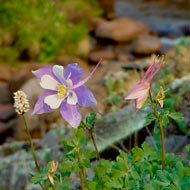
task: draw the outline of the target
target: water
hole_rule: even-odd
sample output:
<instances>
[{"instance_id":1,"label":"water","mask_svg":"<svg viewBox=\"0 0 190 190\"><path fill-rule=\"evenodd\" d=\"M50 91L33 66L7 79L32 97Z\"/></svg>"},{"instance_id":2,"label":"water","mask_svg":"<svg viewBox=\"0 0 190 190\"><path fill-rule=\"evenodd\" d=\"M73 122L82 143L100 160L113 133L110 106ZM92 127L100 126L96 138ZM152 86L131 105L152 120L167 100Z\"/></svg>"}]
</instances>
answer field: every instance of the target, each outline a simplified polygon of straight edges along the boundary
<instances>
[{"instance_id":1,"label":"water","mask_svg":"<svg viewBox=\"0 0 190 190\"><path fill-rule=\"evenodd\" d=\"M167 0L169 1L163 0L158 1L146 0L116 0L115 4L116 16L119 17L129 17L142 22L148 25L152 30L160 35L170 36L171 34L175 36L175 37L183 35L182 34L182 30L181 28L186 25L190 28L190 1L188 0Z\"/></svg>"}]
</instances>

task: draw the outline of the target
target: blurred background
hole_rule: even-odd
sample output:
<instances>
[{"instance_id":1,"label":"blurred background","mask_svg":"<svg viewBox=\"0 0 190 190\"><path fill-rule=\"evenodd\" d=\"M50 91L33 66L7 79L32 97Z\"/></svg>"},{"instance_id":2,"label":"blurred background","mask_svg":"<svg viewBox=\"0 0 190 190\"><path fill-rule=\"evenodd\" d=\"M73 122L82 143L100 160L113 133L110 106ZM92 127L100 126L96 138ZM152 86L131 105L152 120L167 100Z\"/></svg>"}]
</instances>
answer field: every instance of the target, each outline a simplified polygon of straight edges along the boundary
<instances>
[{"instance_id":1,"label":"blurred background","mask_svg":"<svg viewBox=\"0 0 190 190\"><path fill-rule=\"evenodd\" d=\"M42 165L54 157L61 156L60 140L69 137L72 130L62 118L58 110L51 114L31 116L34 105L38 98L43 92L39 85L39 81L32 75L31 71L49 65L57 64L65 66L71 63L78 63L84 70L87 76L102 57L102 64L87 85L93 92L98 102L96 109L105 116L100 116L97 124L96 135L98 146L104 158L115 159L119 148L129 152L134 145L139 145L145 140L151 144L150 134L154 135L153 130L154 123L146 122L147 109L135 113L133 103L124 102L123 99L141 78L144 72L151 63L155 54L165 55L165 66L158 75L154 87L156 94L161 84L167 90L165 108L182 112L184 119L172 120L166 131L166 148L168 152L174 152L185 155L184 146L190 143L189 132L190 120L190 0L0 0L0 189L13 190L27 190L37 188L29 185L29 171L34 167L22 120L15 113L13 107L13 93L20 89L27 94L32 108L26 115L31 133L35 143ZM90 113L91 109L81 109L84 117Z\"/></svg>"}]
</instances>

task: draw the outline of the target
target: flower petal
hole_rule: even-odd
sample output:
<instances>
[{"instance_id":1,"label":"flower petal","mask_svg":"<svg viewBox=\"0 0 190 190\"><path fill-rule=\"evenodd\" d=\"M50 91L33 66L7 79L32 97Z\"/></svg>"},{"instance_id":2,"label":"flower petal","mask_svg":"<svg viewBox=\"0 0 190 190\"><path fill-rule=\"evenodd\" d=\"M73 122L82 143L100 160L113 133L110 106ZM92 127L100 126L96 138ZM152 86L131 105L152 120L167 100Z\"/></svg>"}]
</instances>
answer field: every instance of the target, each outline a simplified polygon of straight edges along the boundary
<instances>
[{"instance_id":1,"label":"flower petal","mask_svg":"<svg viewBox=\"0 0 190 190\"><path fill-rule=\"evenodd\" d=\"M64 119L73 127L76 128L80 125L81 119L82 118L81 115L80 110L78 106L79 105L71 105L66 102L64 102L63 104L62 102L61 109L61 114Z\"/></svg>"},{"instance_id":2,"label":"flower petal","mask_svg":"<svg viewBox=\"0 0 190 190\"><path fill-rule=\"evenodd\" d=\"M45 75L41 77L41 79L40 84L42 88L50 90L57 90L57 87L59 83L54 78L49 75Z\"/></svg>"},{"instance_id":3,"label":"flower petal","mask_svg":"<svg viewBox=\"0 0 190 190\"><path fill-rule=\"evenodd\" d=\"M45 75L49 75L53 77L52 66L48 66L44 67L35 71L32 71L32 72L37 78L41 79L41 77Z\"/></svg>"},{"instance_id":4,"label":"flower petal","mask_svg":"<svg viewBox=\"0 0 190 190\"><path fill-rule=\"evenodd\" d=\"M150 88L150 84L148 83L140 83L134 88L133 88L127 97L124 98L127 100L132 99L136 99L146 95L147 94L148 94Z\"/></svg>"},{"instance_id":5,"label":"flower petal","mask_svg":"<svg viewBox=\"0 0 190 190\"><path fill-rule=\"evenodd\" d=\"M44 103L44 99L48 96L52 95L56 93L55 91L47 91L43 93L40 97L36 103L32 114L38 114L49 113L53 111L48 105Z\"/></svg>"},{"instance_id":6,"label":"flower petal","mask_svg":"<svg viewBox=\"0 0 190 190\"><path fill-rule=\"evenodd\" d=\"M59 80L62 84L66 84L66 81L64 77L64 72L63 74L64 70L64 67L62 66L57 65L53 66L53 72L54 74Z\"/></svg>"},{"instance_id":7,"label":"flower petal","mask_svg":"<svg viewBox=\"0 0 190 190\"><path fill-rule=\"evenodd\" d=\"M76 93L73 91L69 91L68 93L67 102L68 104L75 105L78 103L78 99Z\"/></svg>"},{"instance_id":8,"label":"flower petal","mask_svg":"<svg viewBox=\"0 0 190 190\"><path fill-rule=\"evenodd\" d=\"M54 94L54 95L47 96L44 100L45 103L50 106L51 109L55 109L59 108L64 99L65 98L60 98L56 95L58 94Z\"/></svg>"},{"instance_id":9,"label":"flower petal","mask_svg":"<svg viewBox=\"0 0 190 190\"><path fill-rule=\"evenodd\" d=\"M78 99L78 102L81 107L90 107L96 104L97 104L96 100L94 96L90 90L86 87L85 86L81 86L75 89L74 90L77 95Z\"/></svg>"},{"instance_id":10,"label":"flower petal","mask_svg":"<svg viewBox=\"0 0 190 190\"><path fill-rule=\"evenodd\" d=\"M45 67L44 67L35 71L32 71L33 74L39 79L41 79L44 75L48 75L55 79L56 80L60 83L62 82L57 78L53 72L53 66L47 66Z\"/></svg>"},{"instance_id":11,"label":"flower petal","mask_svg":"<svg viewBox=\"0 0 190 190\"><path fill-rule=\"evenodd\" d=\"M144 104L146 101L148 94L147 92L145 95L144 93L144 96L139 97L141 98L136 99L135 104L136 110L140 109Z\"/></svg>"},{"instance_id":12,"label":"flower petal","mask_svg":"<svg viewBox=\"0 0 190 190\"><path fill-rule=\"evenodd\" d=\"M155 70L153 70L147 80L147 82L150 82L151 80L162 67L164 63L162 60Z\"/></svg>"},{"instance_id":13,"label":"flower petal","mask_svg":"<svg viewBox=\"0 0 190 190\"><path fill-rule=\"evenodd\" d=\"M89 80L96 70L100 64L101 63L101 59L99 62L93 70L85 79L81 81L77 84L73 86L73 90L75 87L75 89L81 86Z\"/></svg>"},{"instance_id":14,"label":"flower petal","mask_svg":"<svg viewBox=\"0 0 190 190\"><path fill-rule=\"evenodd\" d=\"M155 57L153 62L149 67L145 73L141 81L143 82L143 81L147 79L148 75L152 75L151 74L153 71L157 63L157 57Z\"/></svg>"},{"instance_id":15,"label":"flower petal","mask_svg":"<svg viewBox=\"0 0 190 190\"><path fill-rule=\"evenodd\" d=\"M84 72L78 65L74 63L75 64L69 64L66 69L64 74L65 78L66 79L70 78L72 80L73 84L77 84L80 80L84 74Z\"/></svg>"}]
</instances>

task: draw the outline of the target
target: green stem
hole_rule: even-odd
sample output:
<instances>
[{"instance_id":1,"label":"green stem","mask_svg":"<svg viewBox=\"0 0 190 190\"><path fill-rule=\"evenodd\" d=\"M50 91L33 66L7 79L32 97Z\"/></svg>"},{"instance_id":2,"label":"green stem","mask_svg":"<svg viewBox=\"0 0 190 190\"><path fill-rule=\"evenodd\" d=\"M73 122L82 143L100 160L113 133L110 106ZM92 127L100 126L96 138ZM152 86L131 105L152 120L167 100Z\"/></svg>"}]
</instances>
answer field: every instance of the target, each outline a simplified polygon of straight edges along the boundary
<instances>
[{"instance_id":1,"label":"green stem","mask_svg":"<svg viewBox=\"0 0 190 190\"><path fill-rule=\"evenodd\" d=\"M54 184L52 184L53 190L56 190L56 188Z\"/></svg>"},{"instance_id":2,"label":"green stem","mask_svg":"<svg viewBox=\"0 0 190 190\"><path fill-rule=\"evenodd\" d=\"M94 138L93 134L93 130L92 129L88 129L90 135L95 149L97 154L98 159L101 160L101 157L97 147L97 145Z\"/></svg>"},{"instance_id":3,"label":"green stem","mask_svg":"<svg viewBox=\"0 0 190 190\"><path fill-rule=\"evenodd\" d=\"M150 89L149 91L149 97L150 95L151 104L155 114L155 116L159 124L159 126L161 137L162 153L162 170L166 169L165 168L165 156L166 158L165 153L165 147L164 134L163 121L159 119L159 115L155 105L154 104L153 100Z\"/></svg>"},{"instance_id":4,"label":"green stem","mask_svg":"<svg viewBox=\"0 0 190 190\"><path fill-rule=\"evenodd\" d=\"M26 132L28 136L28 139L31 147L34 163L35 161L36 170L37 168L38 173L41 173L40 168L37 161L34 147L31 136L29 130L26 120L24 115L22 115L23 120L26 128Z\"/></svg>"},{"instance_id":5,"label":"green stem","mask_svg":"<svg viewBox=\"0 0 190 190\"><path fill-rule=\"evenodd\" d=\"M45 190L45 189L40 182L40 187L44 190Z\"/></svg>"},{"instance_id":6,"label":"green stem","mask_svg":"<svg viewBox=\"0 0 190 190\"><path fill-rule=\"evenodd\" d=\"M32 138L30 134L28 126L24 115L22 115L22 116L24 123L27 135L28 135L28 139L31 147L34 163L35 161L36 170L37 168L38 173L41 173L40 168L37 161L34 147L32 140ZM45 183L43 188L43 186L40 182L40 185L43 190L47 190L47 187Z\"/></svg>"},{"instance_id":7,"label":"green stem","mask_svg":"<svg viewBox=\"0 0 190 190\"><path fill-rule=\"evenodd\" d=\"M84 183L87 190L87 179L85 167L81 168L83 169Z\"/></svg>"},{"instance_id":8,"label":"green stem","mask_svg":"<svg viewBox=\"0 0 190 190\"><path fill-rule=\"evenodd\" d=\"M135 147L138 146L138 131L136 131L134 135L134 143Z\"/></svg>"},{"instance_id":9,"label":"green stem","mask_svg":"<svg viewBox=\"0 0 190 190\"><path fill-rule=\"evenodd\" d=\"M84 169L80 168L80 174L79 172L81 185L82 190L84 190L84 182L83 178L84 174L83 175L83 170ZM78 165L80 162L80 157L78 147L75 152L76 152L77 159Z\"/></svg>"},{"instance_id":10,"label":"green stem","mask_svg":"<svg viewBox=\"0 0 190 190\"><path fill-rule=\"evenodd\" d=\"M81 121L82 123L88 131L92 140L93 144L97 154L98 159L101 160L101 157L99 152L97 146L95 139L93 135L93 128L89 129L84 122L85 121Z\"/></svg>"}]
</instances>

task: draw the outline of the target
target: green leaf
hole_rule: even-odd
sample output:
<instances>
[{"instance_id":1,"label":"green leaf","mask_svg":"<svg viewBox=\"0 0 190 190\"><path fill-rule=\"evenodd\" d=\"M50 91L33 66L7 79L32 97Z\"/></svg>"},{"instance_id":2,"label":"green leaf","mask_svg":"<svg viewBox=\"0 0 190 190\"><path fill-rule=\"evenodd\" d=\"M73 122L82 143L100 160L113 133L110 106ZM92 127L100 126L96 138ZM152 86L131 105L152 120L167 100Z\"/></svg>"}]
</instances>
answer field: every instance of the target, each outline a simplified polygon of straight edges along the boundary
<instances>
[{"instance_id":1,"label":"green leaf","mask_svg":"<svg viewBox=\"0 0 190 190\"><path fill-rule=\"evenodd\" d=\"M97 154L96 155L96 151L91 149L88 149L85 153L85 157L89 159L91 159L95 158Z\"/></svg>"},{"instance_id":2,"label":"green leaf","mask_svg":"<svg viewBox=\"0 0 190 190\"><path fill-rule=\"evenodd\" d=\"M86 146L88 141L88 140L84 134L84 129L82 128L78 128L77 131L76 136L79 142L79 147L81 148Z\"/></svg>"},{"instance_id":3,"label":"green leaf","mask_svg":"<svg viewBox=\"0 0 190 190\"><path fill-rule=\"evenodd\" d=\"M37 175L31 178L30 182L35 184L39 184L39 183L48 179L48 178L47 174L37 174Z\"/></svg>"},{"instance_id":4,"label":"green leaf","mask_svg":"<svg viewBox=\"0 0 190 190\"><path fill-rule=\"evenodd\" d=\"M70 152L72 149L73 151L73 149L75 146L74 142L70 140L65 140L63 141L64 149L66 152Z\"/></svg>"},{"instance_id":5,"label":"green leaf","mask_svg":"<svg viewBox=\"0 0 190 190\"><path fill-rule=\"evenodd\" d=\"M168 115L168 116L174 120L174 121L179 122L183 122L184 118L182 114L183 113L177 112L173 112Z\"/></svg>"},{"instance_id":6,"label":"green leaf","mask_svg":"<svg viewBox=\"0 0 190 190\"><path fill-rule=\"evenodd\" d=\"M117 189L122 188L123 184L123 181L119 178L111 178L109 182L110 182L110 186L114 188L119 188Z\"/></svg>"},{"instance_id":7,"label":"green leaf","mask_svg":"<svg viewBox=\"0 0 190 190\"><path fill-rule=\"evenodd\" d=\"M164 115L162 116L163 124L164 128L165 128L169 125L170 121L168 117L168 115Z\"/></svg>"},{"instance_id":8,"label":"green leaf","mask_svg":"<svg viewBox=\"0 0 190 190\"><path fill-rule=\"evenodd\" d=\"M133 156L132 158L132 162L134 165L137 161L137 163L144 160L143 155L143 150L141 148L137 147L136 147L132 149Z\"/></svg>"},{"instance_id":9,"label":"green leaf","mask_svg":"<svg viewBox=\"0 0 190 190\"><path fill-rule=\"evenodd\" d=\"M97 182L93 181L94 182L89 182L88 185L88 189L91 190L96 190Z\"/></svg>"}]
</instances>

